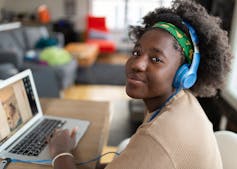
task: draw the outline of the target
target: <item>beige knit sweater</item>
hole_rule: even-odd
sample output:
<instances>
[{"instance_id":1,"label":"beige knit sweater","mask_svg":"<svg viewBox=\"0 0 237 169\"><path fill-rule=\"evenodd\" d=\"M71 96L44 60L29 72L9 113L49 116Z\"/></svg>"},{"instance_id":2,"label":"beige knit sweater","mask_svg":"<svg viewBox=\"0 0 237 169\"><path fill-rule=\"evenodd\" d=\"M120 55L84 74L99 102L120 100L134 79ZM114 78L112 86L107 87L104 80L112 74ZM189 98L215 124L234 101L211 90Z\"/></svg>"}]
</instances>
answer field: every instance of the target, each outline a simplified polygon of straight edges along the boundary
<instances>
[{"instance_id":1,"label":"beige knit sweater","mask_svg":"<svg viewBox=\"0 0 237 169\"><path fill-rule=\"evenodd\" d=\"M138 129L136 133L132 137L126 149L105 168L108 169L222 169L222 164L220 155L213 131L212 125L208 119L200 105L194 96L188 91L182 91L172 98L156 117L150 122L146 122L149 118L150 114L148 114L143 124Z\"/></svg>"}]
</instances>

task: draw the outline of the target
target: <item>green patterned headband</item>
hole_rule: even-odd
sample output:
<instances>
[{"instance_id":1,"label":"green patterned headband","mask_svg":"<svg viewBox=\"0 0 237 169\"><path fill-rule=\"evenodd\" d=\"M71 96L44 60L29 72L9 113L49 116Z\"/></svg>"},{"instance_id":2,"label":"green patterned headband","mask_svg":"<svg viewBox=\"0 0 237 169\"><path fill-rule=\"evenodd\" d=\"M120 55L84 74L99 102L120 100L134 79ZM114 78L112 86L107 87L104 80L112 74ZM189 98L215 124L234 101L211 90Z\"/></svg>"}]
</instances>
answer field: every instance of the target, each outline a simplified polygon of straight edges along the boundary
<instances>
[{"instance_id":1,"label":"green patterned headband","mask_svg":"<svg viewBox=\"0 0 237 169\"><path fill-rule=\"evenodd\" d=\"M159 28L163 29L167 31L177 40L179 44L182 48L184 52L185 57L188 63L190 64L192 60L193 54L193 47L190 38L182 31L177 27L174 25L170 23L164 22L158 22L152 26L155 28Z\"/></svg>"}]
</instances>

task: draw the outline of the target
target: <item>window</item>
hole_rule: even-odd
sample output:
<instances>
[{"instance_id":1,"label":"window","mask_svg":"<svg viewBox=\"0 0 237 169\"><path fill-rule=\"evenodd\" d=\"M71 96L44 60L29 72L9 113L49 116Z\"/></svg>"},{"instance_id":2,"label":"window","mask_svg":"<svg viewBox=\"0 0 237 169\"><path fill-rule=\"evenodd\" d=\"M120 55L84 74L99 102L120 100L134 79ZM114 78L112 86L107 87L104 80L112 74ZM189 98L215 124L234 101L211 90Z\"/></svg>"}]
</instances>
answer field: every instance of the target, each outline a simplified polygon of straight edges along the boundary
<instances>
[{"instance_id":1,"label":"window","mask_svg":"<svg viewBox=\"0 0 237 169\"><path fill-rule=\"evenodd\" d=\"M98 16L106 16L107 22L107 26L111 29L123 29L130 25L138 24L142 17L150 11L158 7L165 6L165 7L170 6L172 0L91 0L92 2L92 14Z\"/></svg>"},{"instance_id":2,"label":"window","mask_svg":"<svg viewBox=\"0 0 237 169\"><path fill-rule=\"evenodd\" d=\"M232 70L227 81L226 86L224 90L223 92L222 90L222 95L229 104L237 111L237 74L237 23L236 19L237 15L237 3L235 3L234 14L233 13L232 23L230 40L232 49L232 52L234 56L234 59L232 65Z\"/></svg>"},{"instance_id":3,"label":"window","mask_svg":"<svg viewBox=\"0 0 237 169\"><path fill-rule=\"evenodd\" d=\"M125 24L124 26L125 8L125 1L123 0L92 0L92 14L96 16L105 16L106 18L107 26L111 29L115 29L115 28L119 29L124 28Z\"/></svg>"}]
</instances>

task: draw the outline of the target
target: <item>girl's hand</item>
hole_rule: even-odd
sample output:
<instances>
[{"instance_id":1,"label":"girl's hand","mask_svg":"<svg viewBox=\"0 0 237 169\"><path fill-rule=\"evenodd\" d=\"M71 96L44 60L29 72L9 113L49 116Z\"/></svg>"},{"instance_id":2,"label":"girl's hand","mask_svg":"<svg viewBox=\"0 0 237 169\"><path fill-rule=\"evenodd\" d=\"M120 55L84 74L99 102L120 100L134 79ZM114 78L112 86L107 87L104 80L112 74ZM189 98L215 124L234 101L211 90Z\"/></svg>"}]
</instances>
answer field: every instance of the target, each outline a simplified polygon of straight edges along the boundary
<instances>
[{"instance_id":1,"label":"girl's hand","mask_svg":"<svg viewBox=\"0 0 237 169\"><path fill-rule=\"evenodd\" d=\"M74 128L71 132L71 134L68 129L62 130L56 130L51 138L48 139L49 145L49 151L51 158L53 158L57 155L61 153L67 152L71 152L74 149L75 145L75 139L76 133L78 129L79 128Z\"/></svg>"}]
</instances>

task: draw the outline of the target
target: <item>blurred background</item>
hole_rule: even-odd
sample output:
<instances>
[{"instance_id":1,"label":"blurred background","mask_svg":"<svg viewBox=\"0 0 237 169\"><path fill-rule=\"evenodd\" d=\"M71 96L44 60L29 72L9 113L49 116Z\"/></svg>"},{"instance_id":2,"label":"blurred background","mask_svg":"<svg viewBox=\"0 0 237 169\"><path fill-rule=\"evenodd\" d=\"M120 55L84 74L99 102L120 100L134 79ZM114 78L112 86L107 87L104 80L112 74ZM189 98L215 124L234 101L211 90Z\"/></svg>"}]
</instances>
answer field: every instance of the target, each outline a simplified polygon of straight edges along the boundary
<instances>
[{"instance_id":1,"label":"blurred background","mask_svg":"<svg viewBox=\"0 0 237 169\"><path fill-rule=\"evenodd\" d=\"M106 101L111 102L111 123L108 147L112 148L117 145L124 139L131 136L142 121L145 108L141 100L135 100L128 97L125 92L125 83L124 66L130 55L133 45L129 39L127 34L128 26L134 24L140 24L142 16L157 7L163 6L167 7L171 5L171 0L62 0L0 0L0 79L5 79L25 69L30 68L33 73L37 89L40 97L55 97L65 99L72 99ZM202 106L213 125L215 131L226 129L237 132L237 62L235 58L231 66L233 71L228 75L228 80L224 90L220 91L217 96L210 98L198 98ZM219 16L222 20L222 26L228 33L233 55L236 59L237 51L237 4L235 0L195 0L204 6L211 15Z\"/></svg>"}]
</instances>

